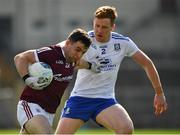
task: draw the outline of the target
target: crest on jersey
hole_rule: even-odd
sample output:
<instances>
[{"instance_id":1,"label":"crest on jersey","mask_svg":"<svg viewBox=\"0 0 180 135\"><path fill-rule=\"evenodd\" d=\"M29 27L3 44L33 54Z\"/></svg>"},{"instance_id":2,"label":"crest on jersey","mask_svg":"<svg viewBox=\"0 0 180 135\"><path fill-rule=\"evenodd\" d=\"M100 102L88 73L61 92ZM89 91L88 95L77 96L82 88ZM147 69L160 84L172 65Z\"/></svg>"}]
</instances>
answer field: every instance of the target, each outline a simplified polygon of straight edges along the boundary
<instances>
[{"instance_id":1,"label":"crest on jersey","mask_svg":"<svg viewBox=\"0 0 180 135\"><path fill-rule=\"evenodd\" d=\"M91 47L95 49L96 49L98 48L94 45L96 44L91 44Z\"/></svg>"},{"instance_id":2,"label":"crest on jersey","mask_svg":"<svg viewBox=\"0 0 180 135\"><path fill-rule=\"evenodd\" d=\"M65 68L70 68L70 63L66 63L65 66Z\"/></svg>"},{"instance_id":3,"label":"crest on jersey","mask_svg":"<svg viewBox=\"0 0 180 135\"><path fill-rule=\"evenodd\" d=\"M119 51L121 49L120 44L121 43L115 43L114 45L114 49L115 51Z\"/></svg>"}]
</instances>

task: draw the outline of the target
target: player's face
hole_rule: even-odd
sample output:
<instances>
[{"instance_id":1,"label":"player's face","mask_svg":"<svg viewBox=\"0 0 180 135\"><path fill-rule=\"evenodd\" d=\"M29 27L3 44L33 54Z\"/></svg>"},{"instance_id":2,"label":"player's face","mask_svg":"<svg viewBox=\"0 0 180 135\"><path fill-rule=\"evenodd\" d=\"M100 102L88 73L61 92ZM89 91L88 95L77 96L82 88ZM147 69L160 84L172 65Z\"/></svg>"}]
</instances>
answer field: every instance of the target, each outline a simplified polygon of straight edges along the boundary
<instances>
[{"instance_id":1,"label":"player's face","mask_svg":"<svg viewBox=\"0 0 180 135\"><path fill-rule=\"evenodd\" d=\"M94 18L93 26L95 33L95 37L98 42L108 42L110 38L110 32L113 30L114 26L113 24L112 26L110 19L106 18L98 19L99 18Z\"/></svg>"},{"instance_id":2,"label":"player's face","mask_svg":"<svg viewBox=\"0 0 180 135\"><path fill-rule=\"evenodd\" d=\"M74 43L70 42L69 50L68 51L68 61L73 62L75 62L81 59L82 55L88 50L84 47L84 44L79 41Z\"/></svg>"}]
</instances>

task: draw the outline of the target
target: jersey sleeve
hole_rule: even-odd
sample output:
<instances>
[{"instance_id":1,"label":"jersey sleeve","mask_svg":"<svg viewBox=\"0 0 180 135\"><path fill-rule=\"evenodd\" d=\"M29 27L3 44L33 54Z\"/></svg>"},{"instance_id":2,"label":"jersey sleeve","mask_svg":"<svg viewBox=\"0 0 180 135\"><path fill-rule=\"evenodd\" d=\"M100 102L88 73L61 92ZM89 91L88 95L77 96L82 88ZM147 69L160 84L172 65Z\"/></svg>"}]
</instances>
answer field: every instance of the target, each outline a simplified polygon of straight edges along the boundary
<instances>
[{"instance_id":1,"label":"jersey sleeve","mask_svg":"<svg viewBox=\"0 0 180 135\"><path fill-rule=\"evenodd\" d=\"M48 63L50 61L54 59L52 58L54 58L56 54L52 48L48 47L41 47L43 48L36 49L35 54L36 61L40 61Z\"/></svg>"},{"instance_id":2,"label":"jersey sleeve","mask_svg":"<svg viewBox=\"0 0 180 135\"><path fill-rule=\"evenodd\" d=\"M126 56L130 57L138 51L139 49L135 43L129 38L129 39L126 50Z\"/></svg>"}]
</instances>

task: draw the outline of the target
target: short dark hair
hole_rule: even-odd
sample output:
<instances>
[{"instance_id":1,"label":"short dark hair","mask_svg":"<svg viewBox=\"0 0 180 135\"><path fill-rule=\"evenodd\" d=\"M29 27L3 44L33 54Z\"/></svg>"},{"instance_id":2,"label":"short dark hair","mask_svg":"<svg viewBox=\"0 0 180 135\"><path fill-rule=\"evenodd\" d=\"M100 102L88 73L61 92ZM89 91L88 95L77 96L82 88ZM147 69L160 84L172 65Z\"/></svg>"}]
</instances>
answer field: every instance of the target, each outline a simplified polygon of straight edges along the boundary
<instances>
[{"instance_id":1,"label":"short dark hair","mask_svg":"<svg viewBox=\"0 0 180 135\"><path fill-rule=\"evenodd\" d=\"M118 17L117 12L115 7L111 6L102 6L100 7L95 11L94 16L95 18L102 19L107 18L111 20L111 22L112 26L115 22L115 19Z\"/></svg>"},{"instance_id":2,"label":"short dark hair","mask_svg":"<svg viewBox=\"0 0 180 135\"><path fill-rule=\"evenodd\" d=\"M70 34L68 37L68 39L72 42L78 42L79 41L85 45L85 48L89 48L89 46L90 46L92 42L90 38L89 37L89 36L86 31L80 28L76 28L78 29L74 29Z\"/></svg>"}]
</instances>

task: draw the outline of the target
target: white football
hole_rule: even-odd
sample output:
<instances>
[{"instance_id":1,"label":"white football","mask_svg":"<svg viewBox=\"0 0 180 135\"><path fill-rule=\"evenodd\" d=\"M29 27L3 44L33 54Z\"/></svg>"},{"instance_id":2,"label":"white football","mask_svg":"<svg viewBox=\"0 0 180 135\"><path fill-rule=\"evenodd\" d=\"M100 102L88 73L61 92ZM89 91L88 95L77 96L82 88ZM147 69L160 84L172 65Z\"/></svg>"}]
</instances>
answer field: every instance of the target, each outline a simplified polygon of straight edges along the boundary
<instances>
[{"instance_id":1,"label":"white football","mask_svg":"<svg viewBox=\"0 0 180 135\"><path fill-rule=\"evenodd\" d=\"M46 78L44 80L45 83L46 81L46 86L48 86L51 82L53 78L53 72L50 66L51 65L46 64L48 63L41 62L37 62L35 63L34 63L28 66L28 71L30 76L37 77L42 77Z\"/></svg>"}]
</instances>

